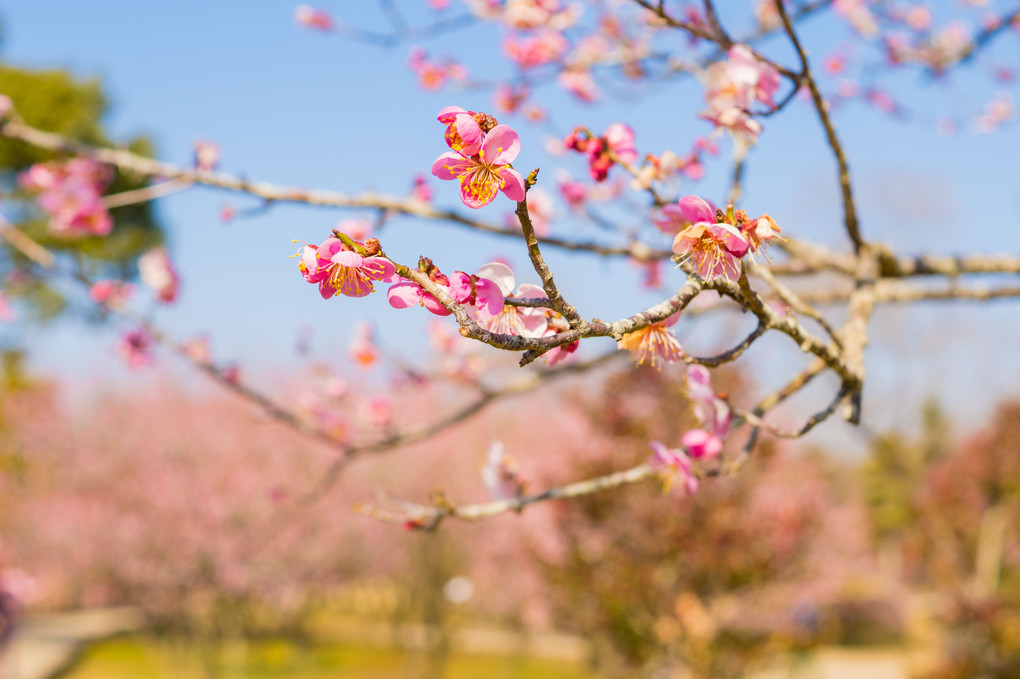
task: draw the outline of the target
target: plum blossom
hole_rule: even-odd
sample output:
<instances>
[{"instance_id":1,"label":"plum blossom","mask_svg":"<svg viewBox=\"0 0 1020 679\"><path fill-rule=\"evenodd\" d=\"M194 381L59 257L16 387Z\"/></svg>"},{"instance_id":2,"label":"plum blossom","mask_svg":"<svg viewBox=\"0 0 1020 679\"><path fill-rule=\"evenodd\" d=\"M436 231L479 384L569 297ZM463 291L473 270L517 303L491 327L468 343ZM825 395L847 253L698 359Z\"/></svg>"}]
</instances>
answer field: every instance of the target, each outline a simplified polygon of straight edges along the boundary
<instances>
[{"instance_id":1,"label":"plum blossom","mask_svg":"<svg viewBox=\"0 0 1020 679\"><path fill-rule=\"evenodd\" d=\"M541 337L546 334L548 326L545 308L520 307L505 303L501 310L487 318L480 319L479 324L486 329L498 334L517 335L528 337ZM504 297L533 298L546 297L546 293L541 287L531 284L521 284L514 293L515 278L511 268L502 262L491 262L482 266L478 271L478 276L483 277L495 283Z\"/></svg>"},{"instance_id":2,"label":"plum blossom","mask_svg":"<svg viewBox=\"0 0 1020 679\"><path fill-rule=\"evenodd\" d=\"M553 213L554 203L550 194L539 187L535 187L528 192L526 198L530 220L536 234L540 237L549 236L551 218ZM513 213L507 216L507 226L516 229L521 228L519 219Z\"/></svg>"},{"instance_id":3,"label":"plum blossom","mask_svg":"<svg viewBox=\"0 0 1020 679\"><path fill-rule=\"evenodd\" d=\"M318 283L321 297L328 299L340 294L353 297L363 297L374 291L373 281L391 282L396 276L396 266L384 257L358 253L338 238L330 236L316 249L306 244L300 251L299 269L308 283Z\"/></svg>"},{"instance_id":4,"label":"plum blossom","mask_svg":"<svg viewBox=\"0 0 1020 679\"><path fill-rule=\"evenodd\" d=\"M520 141L517 133L507 125L497 125L486 133L483 141L463 139L463 146L455 151L441 154L432 165L432 175L445 180L458 180L460 184L460 196L466 206L476 209L491 203L497 192L501 191L513 201L522 201L525 197L524 178L509 164L519 155Z\"/></svg>"},{"instance_id":5,"label":"plum blossom","mask_svg":"<svg viewBox=\"0 0 1020 679\"><path fill-rule=\"evenodd\" d=\"M471 149L465 153L472 155L478 152L484 139L486 131L496 126L496 120L485 114L466 110L458 106L448 106L441 110L437 116L437 120L446 125L445 139L448 146L455 151ZM486 129L482 129L482 125L486 125Z\"/></svg>"},{"instance_id":6,"label":"plum blossom","mask_svg":"<svg viewBox=\"0 0 1020 679\"><path fill-rule=\"evenodd\" d=\"M685 260L693 260L696 273L706 281L718 276L733 279L740 275L740 258L750 249L750 243L740 231L733 225L717 220L717 215L707 201L695 196L685 196L678 201L682 216L692 223L675 236L672 251Z\"/></svg>"},{"instance_id":7,"label":"plum blossom","mask_svg":"<svg viewBox=\"0 0 1020 679\"><path fill-rule=\"evenodd\" d=\"M19 185L28 190L40 192L37 198L38 205L50 216L50 229L56 235L68 237L107 236L113 228L113 221L102 200L102 193L112 179L111 169L89 158L81 157L64 162L37 163L18 176Z\"/></svg>"},{"instance_id":8,"label":"plum blossom","mask_svg":"<svg viewBox=\"0 0 1020 679\"><path fill-rule=\"evenodd\" d=\"M412 194L411 192L412 197L423 202L428 203L432 201L432 190L428 183L424 174L419 173L413 178Z\"/></svg>"},{"instance_id":9,"label":"plum blossom","mask_svg":"<svg viewBox=\"0 0 1020 679\"><path fill-rule=\"evenodd\" d=\"M522 69L528 69L557 61L565 54L569 47L569 43L565 37L557 31L551 30L542 30L533 35L524 37L512 34L506 38L503 44L504 53Z\"/></svg>"},{"instance_id":10,"label":"plum blossom","mask_svg":"<svg viewBox=\"0 0 1020 679\"><path fill-rule=\"evenodd\" d=\"M158 299L166 304L175 301L179 291L180 281L178 274L173 266L166 248L162 246L158 246L149 250L139 257L138 261L139 273L143 282L155 291Z\"/></svg>"},{"instance_id":11,"label":"plum blossom","mask_svg":"<svg viewBox=\"0 0 1020 679\"><path fill-rule=\"evenodd\" d=\"M422 258L419 264L419 270L428 275L431 281L444 290L455 302L466 306L480 317L490 317L500 312L503 307L503 294L497 284L479 273L474 275L459 271L449 276L443 274L428 258ZM447 316L451 313L434 295L426 291L417 283L411 280L403 279L389 288L387 295L390 306L400 309L420 305L436 315Z\"/></svg>"},{"instance_id":12,"label":"plum blossom","mask_svg":"<svg viewBox=\"0 0 1020 679\"><path fill-rule=\"evenodd\" d=\"M649 466L658 472L663 482L665 492L670 493L676 489L683 488L689 496L695 494L699 486L699 479L693 471L691 458L682 449L670 449L658 441L651 441L650 446L653 452L648 461Z\"/></svg>"},{"instance_id":13,"label":"plum blossom","mask_svg":"<svg viewBox=\"0 0 1020 679\"><path fill-rule=\"evenodd\" d=\"M132 286L117 280L109 279L95 282L90 287L89 293L92 300L97 303L102 304L116 304L125 300L132 294L133 290Z\"/></svg>"},{"instance_id":14,"label":"plum blossom","mask_svg":"<svg viewBox=\"0 0 1020 679\"><path fill-rule=\"evenodd\" d=\"M711 122L719 129L724 129L748 143L755 143L762 125L750 117L750 108L755 102L774 107L773 98L780 85L780 75L774 67L759 60L746 45L735 45L727 52L727 60L713 63L708 69L705 98L709 108L699 116Z\"/></svg>"},{"instance_id":15,"label":"plum blossom","mask_svg":"<svg viewBox=\"0 0 1020 679\"><path fill-rule=\"evenodd\" d=\"M374 340L374 329L370 323L364 322L358 324L355 328L351 342L348 347L348 351L351 358L359 367L368 368L376 364L380 356L380 351Z\"/></svg>"},{"instance_id":16,"label":"plum blossom","mask_svg":"<svg viewBox=\"0 0 1020 679\"><path fill-rule=\"evenodd\" d=\"M712 387L710 373L704 366L690 365L687 369L687 377L688 395L694 405L694 415L703 427L687 432L681 442L694 459L709 459L718 455L722 449L722 441L728 434L732 420L732 412L725 400L717 396Z\"/></svg>"},{"instance_id":17,"label":"plum blossom","mask_svg":"<svg viewBox=\"0 0 1020 679\"><path fill-rule=\"evenodd\" d=\"M325 32L333 31L334 27L333 19L325 10L307 5L299 5L294 12L294 19L300 25L304 27Z\"/></svg>"},{"instance_id":18,"label":"plum blossom","mask_svg":"<svg viewBox=\"0 0 1020 679\"><path fill-rule=\"evenodd\" d=\"M521 496L524 492L525 484L521 479L518 472L518 466L515 459L504 454L504 447L501 441L493 441L488 450L486 462L481 472L483 482L494 500L510 500Z\"/></svg>"},{"instance_id":19,"label":"plum blossom","mask_svg":"<svg viewBox=\"0 0 1020 679\"><path fill-rule=\"evenodd\" d=\"M467 69L462 65L448 58L441 63L429 59L424 49L417 47L412 49L408 64L411 69L418 77L420 86L426 90L436 90L442 87L450 80L464 81L468 76Z\"/></svg>"},{"instance_id":20,"label":"plum blossom","mask_svg":"<svg viewBox=\"0 0 1020 679\"><path fill-rule=\"evenodd\" d=\"M595 82L593 75L589 70L575 67L562 70L558 77L558 81L561 87L562 87L583 102L590 103L597 101L601 94Z\"/></svg>"},{"instance_id":21,"label":"plum blossom","mask_svg":"<svg viewBox=\"0 0 1020 679\"><path fill-rule=\"evenodd\" d=\"M609 169L618 162L629 164L636 162L638 155L635 145L635 135L630 127L621 123L615 123L610 125L602 136L596 138L582 128L577 128L563 141L566 147L588 155L589 173L593 180L600 182L607 178Z\"/></svg>"},{"instance_id":22,"label":"plum blossom","mask_svg":"<svg viewBox=\"0 0 1020 679\"><path fill-rule=\"evenodd\" d=\"M656 322L635 331L625 334L622 339L618 341L618 349L631 351L637 365L642 365L647 361L650 366L658 370L665 363L675 363L682 362L684 354L679 342L670 329L679 320L680 314L676 313L661 321Z\"/></svg>"},{"instance_id":23,"label":"plum blossom","mask_svg":"<svg viewBox=\"0 0 1020 679\"><path fill-rule=\"evenodd\" d=\"M206 140L199 140L194 143L194 164L197 169L203 171L213 171L219 162L220 154L220 149L217 143Z\"/></svg>"},{"instance_id":24,"label":"plum blossom","mask_svg":"<svg viewBox=\"0 0 1020 679\"><path fill-rule=\"evenodd\" d=\"M130 368L138 368L146 366L153 362L152 349L154 339L143 329L139 328L125 333L116 347L117 354L126 361Z\"/></svg>"}]
</instances>

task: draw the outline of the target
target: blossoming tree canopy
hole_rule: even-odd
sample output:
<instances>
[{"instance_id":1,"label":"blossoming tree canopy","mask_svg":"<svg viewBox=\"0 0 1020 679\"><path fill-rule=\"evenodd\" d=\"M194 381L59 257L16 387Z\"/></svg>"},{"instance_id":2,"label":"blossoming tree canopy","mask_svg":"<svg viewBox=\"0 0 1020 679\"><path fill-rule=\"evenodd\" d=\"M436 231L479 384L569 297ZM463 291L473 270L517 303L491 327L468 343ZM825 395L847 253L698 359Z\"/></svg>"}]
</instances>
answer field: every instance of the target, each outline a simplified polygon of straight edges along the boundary
<instances>
[{"instance_id":1,"label":"blossoming tree canopy","mask_svg":"<svg viewBox=\"0 0 1020 679\"><path fill-rule=\"evenodd\" d=\"M675 440L649 440L645 457L629 468L591 479L563 479L546 491L528 486L527 457L493 443L478 479L493 501L471 505L403 503L363 511L413 528L433 528L446 518L481 519L550 499L582 495L659 476L668 489L694 495L710 477L738 473L762 437L797 438L838 413L859 424L869 380L864 355L882 305L930 300L984 300L1020 297L1018 253L968 252L957 238L951 255L924 250L936 240L911 237L905 249L888 243L850 168L855 149L835 121L858 110L943 135L969 126L974 134L1011 133L1012 99L1004 89L952 116L891 83L900 71L941 83L955 77L982 81L966 91L976 94L1013 82L1015 66L1001 60L998 45L1017 41L1020 10L999 13L974 1L933 12L921 4L760 0L748 3L550 0L432 0L381 4L390 28L382 32L359 25L373 2L338 11L302 4L292 12L301 40L401 51L405 77L424 89L421 105L358 104L359 125L333 125L328 134L372 149L346 154L362 173L329 190L282 185L229 168L227 146L205 134L193 136L182 163L155 160L145 144L117 145L101 132L85 86L38 73L0 78L0 159L17 202L0 224L5 249L2 315L14 316L34 285L83 286L82 300L124 327L115 351L133 369L149 366L163 346L269 416L335 450L318 495L356 458L434 436L499 401L630 356L634 368L679 372L696 425ZM378 370L370 389L348 389L343 373L316 366L315 385L296 408L217 355L209 336L180 337L157 323L151 310L186 304L188 277L147 210L155 199L205 188L226 192L244 205L220 204L215 211L226 227L251 234L283 204L333 209L337 217L306 212L315 231L292 257L300 276L318 289L316 318L340 318L355 334L347 350L331 351L359 375ZM421 424L394 405L426 383L470 386L477 399ZM752 370L763 364L786 372L786 382L770 390L723 394L714 387L714 369L730 364ZM775 410L824 373L830 391L791 427ZM796 181L775 181L761 194L746 187L799 163L826 185L809 198ZM216 269L241 271L245 289L257 278L237 240L216 249ZM50 99L80 98L87 114L64 121L49 116ZM384 135L358 133L374 124L372 111L399 116ZM427 366L416 365L409 337L431 348ZM619 275L619 260L641 272L641 286ZM42 106L31 94L41 82L55 91ZM502 371L500 358L510 352L524 371ZM359 314L388 314L385 326L361 323ZM476 236L491 250L483 257L464 244ZM818 34L808 18L828 17L828 33ZM755 346L770 346L768 359L744 357ZM709 350L688 336L717 337ZM960 66L983 63L981 76ZM382 189L366 174L378 167ZM737 318L733 337L722 318Z\"/></svg>"}]
</instances>

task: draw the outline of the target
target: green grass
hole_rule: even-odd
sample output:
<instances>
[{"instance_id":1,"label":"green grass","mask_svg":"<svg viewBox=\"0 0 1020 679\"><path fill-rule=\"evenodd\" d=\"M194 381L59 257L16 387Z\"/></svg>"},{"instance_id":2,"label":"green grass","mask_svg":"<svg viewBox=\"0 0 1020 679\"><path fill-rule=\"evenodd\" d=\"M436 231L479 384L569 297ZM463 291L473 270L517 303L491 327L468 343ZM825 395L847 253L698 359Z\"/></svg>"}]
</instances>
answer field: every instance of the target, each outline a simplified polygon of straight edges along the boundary
<instances>
[{"instance_id":1,"label":"green grass","mask_svg":"<svg viewBox=\"0 0 1020 679\"><path fill-rule=\"evenodd\" d=\"M245 644L230 644L223 651L220 677L224 679L240 678L253 679L403 679L422 676L420 672L425 663L425 657L400 650L336 644L302 648L286 641L269 641ZM195 649L185 649L168 641L145 635L138 635L113 640L99 644L86 651L80 661L65 677L70 679L204 679ZM455 654L447 662L442 679L591 679L592 674L577 663L507 656L491 656Z\"/></svg>"}]
</instances>

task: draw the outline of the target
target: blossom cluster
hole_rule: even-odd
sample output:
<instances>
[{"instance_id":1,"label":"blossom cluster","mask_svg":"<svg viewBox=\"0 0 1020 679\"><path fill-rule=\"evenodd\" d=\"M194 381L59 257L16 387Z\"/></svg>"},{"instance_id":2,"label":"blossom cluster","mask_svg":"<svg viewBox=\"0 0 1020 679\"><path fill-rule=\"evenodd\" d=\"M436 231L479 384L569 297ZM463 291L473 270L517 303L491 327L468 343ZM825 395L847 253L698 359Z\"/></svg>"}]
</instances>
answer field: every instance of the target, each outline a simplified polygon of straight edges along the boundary
<instances>
[{"instance_id":1,"label":"blossom cluster","mask_svg":"<svg viewBox=\"0 0 1020 679\"><path fill-rule=\"evenodd\" d=\"M576 128L564 140L564 147L585 154L589 164L589 174L593 180L600 182L606 180L610 168L617 163L633 164L639 156L635 146L635 136L631 127L621 123L614 123L609 126L603 135L596 137L583 128Z\"/></svg>"},{"instance_id":2,"label":"blossom cluster","mask_svg":"<svg viewBox=\"0 0 1020 679\"><path fill-rule=\"evenodd\" d=\"M102 199L103 192L113 178L110 168L86 157L77 157L65 162L57 161L35 164L19 175L19 184L27 190L40 192L36 202L50 217L50 228L55 235L67 237L106 236L112 231L113 221Z\"/></svg>"},{"instance_id":3,"label":"blossom cluster","mask_svg":"<svg viewBox=\"0 0 1020 679\"><path fill-rule=\"evenodd\" d=\"M749 252L756 252L764 249L772 238L776 237L780 229L770 215L764 214L756 219L750 219L743 210L734 210L731 202L725 212L716 209L704 199L692 195L680 198L676 205L669 205L663 208L664 219L674 224L685 225L675 236L672 250L684 260L693 260L696 273L706 281L719 276L733 280L740 275L740 259Z\"/></svg>"},{"instance_id":4,"label":"blossom cluster","mask_svg":"<svg viewBox=\"0 0 1020 679\"><path fill-rule=\"evenodd\" d=\"M751 107L756 102L774 107L773 97L779 87L780 75L774 67L758 59L746 45L735 45L728 51L726 60L713 63L707 70L705 98L709 108L701 113L700 117L714 124L717 130L725 130L747 143L754 143L762 128L761 124L751 117Z\"/></svg>"},{"instance_id":5,"label":"blossom cluster","mask_svg":"<svg viewBox=\"0 0 1020 679\"><path fill-rule=\"evenodd\" d=\"M699 486L699 479L693 468L693 460L711 460L721 453L724 439L728 433L732 422L732 413L727 403L713 391L709 371L701 365L690 365L687 371L688 395L693 404L695 416L702 426L687 432L682 436L680 449L671 449L657 441L649 442L653 452L648 463L659 472L667 492L682 486L688 494L694 494Z\"/></svg>"}]
</instances>

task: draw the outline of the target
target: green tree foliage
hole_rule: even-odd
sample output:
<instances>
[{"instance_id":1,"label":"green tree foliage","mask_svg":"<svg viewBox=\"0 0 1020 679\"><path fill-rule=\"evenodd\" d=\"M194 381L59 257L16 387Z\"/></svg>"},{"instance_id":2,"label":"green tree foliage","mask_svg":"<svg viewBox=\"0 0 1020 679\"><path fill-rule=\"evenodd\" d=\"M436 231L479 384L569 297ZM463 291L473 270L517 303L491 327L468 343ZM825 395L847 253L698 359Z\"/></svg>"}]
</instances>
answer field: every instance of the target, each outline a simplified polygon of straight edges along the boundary
<instances>
[{"instance_id":1,"label":"green tree foliage","mask_svg":"<svg viewBox=\"0 0 1020 679\"><path fill-rule=\"evenodd\" d=\"M163 233L154 215L151 203L121 206L110 210L115 226L109 236L68 239L51 235L45 215L36 207L31 195L17 186L17 175L33 164L58 159L56 155L15 141L0 139L0 182L5 194L4 214L29 236L49 249L72 254L88 275L96 277L114 275L129 278L135 274L135 261L141 253L163 241ZM109 106L97 79L79 80L64 70L33 70L0 64L0 93L10 97L19 116L29 125L68 136L82 142L105 146L117 146L104 130L102 119ZM0 274L7 276L18 270L14 285L6 286L11 293L27 301L39 320L51 318L66 308L66 301L62 294L44 281L32 275L26 261L14 251L8 249L1 263ZM146 177L133 176L118 171L106 192L112 194L137 189L147 185ZM151 156L155 149L146 137L137 137L120 146L136 153Z\"/></svg>"}]
</instances>

